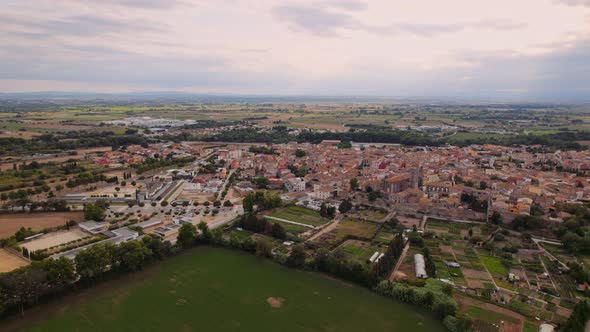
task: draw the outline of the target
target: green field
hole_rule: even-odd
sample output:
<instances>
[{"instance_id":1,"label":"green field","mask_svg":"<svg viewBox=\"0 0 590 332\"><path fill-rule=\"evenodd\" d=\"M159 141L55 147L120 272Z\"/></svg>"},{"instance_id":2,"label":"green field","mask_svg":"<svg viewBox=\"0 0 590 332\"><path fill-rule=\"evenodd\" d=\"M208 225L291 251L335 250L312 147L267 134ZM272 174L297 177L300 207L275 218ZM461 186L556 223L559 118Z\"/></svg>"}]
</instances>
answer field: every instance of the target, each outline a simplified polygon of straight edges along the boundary
<instances>
[{"instance_id":1,"label":"green field","mask_svg":"<svg viewBox=\"0 0 590 332\"><path fill-rule=\"evenodd\" d=\"M280 224L284 228L287 233L290 233L296 235L303 233L310 230L310 228L303 226L293 224L275 220L271 219L267 219L268 221L272 223L276 223Z\"/></svg>"},{"instance_id":2,"label":"green field","mask_svg":"<svg viewBox=\"0 0 590 332\"><path fill-rule=\"evenodd\" d=\"M508 274L508 268L503 264L501 259L500 258L482 255L480 258L483 263L490 273L500 276L506 277Z\"/></svg>"},{"instance_id":3,"label":"green field","mask_svg":"<svg viewBox=\"0 0 590 332\"><path fill-rule=\"evenodd\" d=\"M478 319L487 322L487 323L499 325L501 321L506 321L517 324L519 321L512 317L499 313L488 310L483 309L479 307L471 305L467 309L465 313L470 317L474 319Z\"/></svg>"},{"instance_id":4,"label":"green field","mask_svg":"<svg viewBox=\"0 0 590 332\"><path fill-rule=\"evenodd\" d=\"M363 263L367 262L370 257L376 252L385 252L387 248L383 246L373 245L367 242L358 241L357 243L345 243L334 250L336 250L341 252L347 255L349 259L352 259L357 261Z\"/></svg>"},{"instance_id":5,"label":"green field","mask_svg":"<svg viewBox=\"0 0 590 332\"><path fill-rule=\"evenodd\" d=\"M523 328L523 332L535 332L539 330L539 327L535 324L531 322L525 320Z\"/></svg>"},{"instance_id":6,"label":"green field","mask_svg":"<svg viewBox=\"0 0 590 332\"><path fill-rule=\"evenodd\" d=\"M270 216L309 225L314 226L319 226L324 224L328 222L328 220L320 216L319 212L301 207L295 206L289 206L289 207L278 209L269 214Z\"/></svg>"},{"instance_id":7,"label":"green field","mask_svg":"<svg viewBox=\"0 0 590 332\"><path fill-rule=\"evenodd\" d=\"M198 248L161 263L135 275L131 275L76 295L63 299L56 304L44 305L29 313L26 321L16 316L14 320L21 326L0 326L0 330L14 328L34 331L285 331L443 331L443 327L432 318L418 309L379 296L365 289L331 279L319 274L293 270L245 253L213 248ZM274 308L268 303L275 298Z\"/></svg>"}]
</instances>

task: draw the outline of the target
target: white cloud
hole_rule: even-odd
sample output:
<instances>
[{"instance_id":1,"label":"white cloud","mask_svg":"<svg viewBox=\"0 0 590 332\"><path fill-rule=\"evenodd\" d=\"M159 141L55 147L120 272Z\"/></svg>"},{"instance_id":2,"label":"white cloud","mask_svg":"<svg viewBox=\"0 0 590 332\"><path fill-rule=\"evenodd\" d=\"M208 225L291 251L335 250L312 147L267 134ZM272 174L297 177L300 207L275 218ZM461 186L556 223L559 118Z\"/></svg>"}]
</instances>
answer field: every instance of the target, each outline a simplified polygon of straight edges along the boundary
<instances>
[{"instance_id":1,"label":"white cloud","mask_svg":"<svg viewBox=\"0 0 590 332\"><path fill-rule=\"evenodd\" d=\"M583 6L590 7L590 0L555 0L556 3L561 3L570 6Z\"/></svg>"},{"instance_id":2,"label":"white cloud","mask_svg":"<svg viewBox=\"0 0 590 332\"><path fill-rule=\"evenodd\" d=\"M204 0L130 0L114 1L36 0L30 1L6 0L0 10L0 80L0 90L33 89L42 84L9 84L10 80L38 82L55 82L55 89L69 89L77 83L83 89L122 89L193 90L197 92L218 91L233 93L377 94L450 94L460 92L499 94L526 89L526 96L546 93L552 80L565 80L566 74L574 77L559 92L577 91L590 85L581 75L587 75L585 61L578 58L587 44L590 9L583 0L497 0L488 2L467 0L289 0L261 0L257 1L237 0L208 1ZM572 72L573 64L579 68Z\"/></svg>"}]
</instances>

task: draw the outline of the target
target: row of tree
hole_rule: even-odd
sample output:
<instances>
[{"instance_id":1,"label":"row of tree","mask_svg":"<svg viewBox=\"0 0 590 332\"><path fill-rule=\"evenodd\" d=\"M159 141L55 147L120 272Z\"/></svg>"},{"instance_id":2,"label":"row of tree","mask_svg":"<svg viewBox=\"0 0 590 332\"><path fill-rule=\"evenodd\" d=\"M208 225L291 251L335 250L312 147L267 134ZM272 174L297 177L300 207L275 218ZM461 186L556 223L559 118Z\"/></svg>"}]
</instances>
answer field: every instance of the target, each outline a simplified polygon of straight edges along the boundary
<instances>
[{"instance_id":1,"label":"row of tree","mask_svg":"<svg viewBox=\"0 0 590 332\"><path fill-rule=\"evenodd\" d=\"M25 307L34 305L43 299L56 296L76 288L77 285L89 285L115 274L125 273L139 270L152 261L159 260L174 253L176 249L168 242L155 235L146 235L140 240L124 242L119 245L108 243L99 243L79 252L73 261L63 257L56 259L51 258L36 262L8 273L0 274L0 314L4 310L8 313L18 310L22 313Z\"/></svg>"},{"instance_id":2,"label":"row of tree","mask_svg":"<svg viewBox=\"0 0 590 332\"><path fill-rule=\"evenodd\" d=\"M302 131L298 136L290 136L283 131L275 130L268 132L259 132L253 128L241 129L228 130L211 136L187 138L197 140L231 142L251 142L280 144L295 140L301 143L306 142L317 144L324 140L338 140L345 142L339 147L344 148L349 146L351 141L367 143L393 143L411 146L439 146L449 143L460 146L468 146L474 144L491 144L508 146L521 145L542 145L552 149L579 150L585 148L576 141L590 139L590 131L568 131L544 135L528 134L498 137L494 136L484 137L479 137L475 140L458 140L451 137L447 139L438 139L424 133L406 130L376 129L368 130L352 130L348 132L324 132Z\"/></svg>"},{"instance_id":3,"label":"row of tree","mask_svg":"<svg viewBox=\"0 0 590 332\"><path fill-rule=\"evenodd\" d=\"M578 302L575 306L572 313L564 325L560 330L564 332L584 332L587 324L590 320L590 303L585 299Z\"/></svg>"},{"instance_id":4,"label":"row of tree","mask_svg":"<svg viewBox=\"0 0 590 332\"><path fill-rule=\"evenodd\" d=\"M267 192L258 192L252 193L247 194L243 200L243 207L245 212L249 213L257 211L262 211L282 206L282 200L278 195Z\"/></svg>"},{"instance_id":5,"label":"row of tree","mask_svg":"<svg viewBox=\"0 0 590 332\"><path fill-rule=\"evenodd\" d=\"M110 146L117 150L120 146L135 145L147 146L150 140L141 135L135 134L127 134L121 135L108 131L99 131L95 132L85 131L70 131L58 135L48 134L35 137L31 139L15 138L0 138L0 155L30 155L36 153L50 153L54 152L59 153L69 150L73 150L81 148L100 147L106 147Z\"/></svg>"},{"instance_id":6,"label":"row of tree","mask_svg":"<svg viewBox=\"0 0 590 332\"><path fill-rule=\"evenodd\" d=\"M239 226L244 229L255 233L259 233L271 236L278 239L283 239L283 240L287 238L287 234L284 228L280 223L274 222L269 222L265 217L257 218L255 214L250 213L248 214L244 214L240 219L238 223Z\"/></svg>"},{"instance_id":7,"label":"row of tree","mask_svg":"<svg viewBox=\"0 0 590 332\"><path fill-rule=\"evenodd\" d=\"M104 199L99 199L92 203L88 203L84 205L84 214L85 220L100 221L104 219L106 214L106 210L109 206L109 202Z\"/></svg>"},{"instance_id":8,"label":"row of tree","mask_svg":"<svg viewBox=\"0 0 590 332\"><path fill-rule=\"evenodd\" d=\"M454 287L436 280L428 280L423 288L400 283L393 283L385 279L377 285L376 290L379 294L396 299L403 302L419 306L433 312L439 319L443 319L448 316L454 316L458 309L458 305L451 295Z\"/></svg>"},{"instance_id":9,"label":"row of tree","mask_svg":"<svg viewBox=\"0 0 590 332\"><path fill-rule=\"evenodd\" d=\"M137 174L139 174L156 169L167 167L181 167L195 160L195 157L189 157L173 158L170 155L169 158L146 158L142 163L131 165L136 170Z\"/></svg>"},{"instance_id":10,"label":"row of tree","mask_svg":"<svg viewBox=\"0 0 590 332\"><path fill-rule=\"evenodd\" d=\"M382 258L373 266L372 272L373 278L381 280L387 278L398 261L403 251L404 247L404 240L402 235L398 234L390 243Z\"/></svg>"}]
</instances>

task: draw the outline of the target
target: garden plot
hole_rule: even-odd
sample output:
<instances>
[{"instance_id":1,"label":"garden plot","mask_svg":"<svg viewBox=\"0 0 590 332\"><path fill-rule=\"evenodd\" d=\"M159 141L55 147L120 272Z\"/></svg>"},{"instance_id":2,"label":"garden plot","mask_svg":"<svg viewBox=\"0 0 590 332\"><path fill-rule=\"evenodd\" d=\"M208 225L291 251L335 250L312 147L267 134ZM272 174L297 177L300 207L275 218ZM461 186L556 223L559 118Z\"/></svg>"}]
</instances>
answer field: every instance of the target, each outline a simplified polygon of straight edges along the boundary
<instances>
[{"instance_id":1,"label":"garden plot","mask_svg":"<svg viewBox=\"0 0 590 332\"><path fill-rule=\"evenodd\" d=\"M413 226L419 227L421 222L421 218L410 217L404 216L396 216L396 219L401 223L399 224L407 228L413 228Z\"/></svg>"},{"instance_id":2,"label":"garden plot","mask_svg":"<svg viewBox=\"0 0 590 332\"><path fill-rule=\"evenodd\" d=\"M355 219L347 218L338 223L336 228L327 233L322 235L314 242L320 246L331 248L339 244L346 239L353 237L357 239L368 240L372 239L378 229L379 225L373 222L361 221Z\"/></svg>"},{"instance_id":3,"label":"garden plot","mask_svg":"<svg viewBox=\"0 0 590 332\"><path fill-rule=\"evenodd\" d=\"M488 272L481 270L466 269L462 269L463 274L465 278L467 284L469 288L480 289L485 289L494 288L494 283L490 276Z\"/></svg>"},{"instance_id":4,"label":"garden plot","mask_svg":"<svg viewBox=\"0 0 590 332\"><path fill-rule=\"evenodd\" d=\"M385 225L385 226L381 228L381 229L375 238L374 241L382 244L388 245L393 240L395 236L399 231L399 230L392 229L389 225Z\"/></svg>"},{"instance_id":5,"label":"garden plot","mask_svg":"<svg viewBox=\"0 0 590 332\"><path fill-rule=\"evenodd\" d=\"M388 215L387 211L374 209L375 208L368 208L366 209L361 209L358 213L359 218L364 219L375 221L377 222L382 220L383 219Z\"/></svg>"},{"instance_id":6,"label":"garden plot","mask_svg":"<svg viewBox=\"0 0 590 332\"><path fill-rule=\"evenodd\" d=\"M372 255L376 252L384 253L388 247L371 244L370 242L355 240L345 240L341 245L334 249L334 252L339 252L343 253L351 259L355 260L359 262L367 262Z\"/></svg>"}]
</instances>

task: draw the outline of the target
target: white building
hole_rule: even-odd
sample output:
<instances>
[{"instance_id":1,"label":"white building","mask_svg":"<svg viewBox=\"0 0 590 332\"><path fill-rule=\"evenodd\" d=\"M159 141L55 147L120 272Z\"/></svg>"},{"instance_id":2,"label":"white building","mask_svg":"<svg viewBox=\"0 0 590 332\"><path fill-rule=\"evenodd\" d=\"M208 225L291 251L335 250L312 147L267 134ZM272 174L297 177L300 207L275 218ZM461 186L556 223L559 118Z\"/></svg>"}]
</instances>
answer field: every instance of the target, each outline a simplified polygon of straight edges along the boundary
<instances>
[{"instance_id":1,"label":"white building","mask_svg":"<svg viewBox=\"0 0 590 332\"><path fill-rule=\"evenodd\" d=\"M228 155L229 159L237 159L241 157L242 153L242 151L240 150L232 150L228 152Z\"/></svg>"},{"instance_id":2,"label":"white building","mask_svg":"<svg viewBox=\"0 0 590 332\"><path fill-rule=\"evenodd\" d=\"M86 221L78 224L78 225L82 230L94 235L98 234L108 229L109 224L105 222L106 223L99 223L95 221Z\"/></svg>"},{"instance_id":3,"label":"white building","mask_svg":"<svg viewBox=\"0 0 590 332\"><path fill-rule=\"evenodd\" d=\"M287 179L285 182L285 187L291 192L301 192L305 191L305 188L306 182L304 178L290 178L292 179Z\"/></svg>"},{"instance_id":4,"label":"white building","mask_svg":"<svg viewBox=\"0 0 590 332\"><path fill-rule=\"evenodd\" d=\"M416 277L424 279L428 278L428 276L425 269L425 265L424 256L421 254L415 254L414 256L414 260L416 273Z\"/></svg>"},{"instance_id":5,"label":"white building","mask_svg":"<svg viewBox=\"0 0 590 332\"><path fill-rule=\"evenodd\" d=\"M52 256L55 260L61 257L65 257L71 260L75 259L76 255L81 251L91 247L97 244L101 244L110 243L116 245L129 241L137 239L139 237L139 233L125 227L110 231L106 231L102 233L110 238L94 243L91 243L80 247L56 254Z\"/></svg>"}]
</instances>

